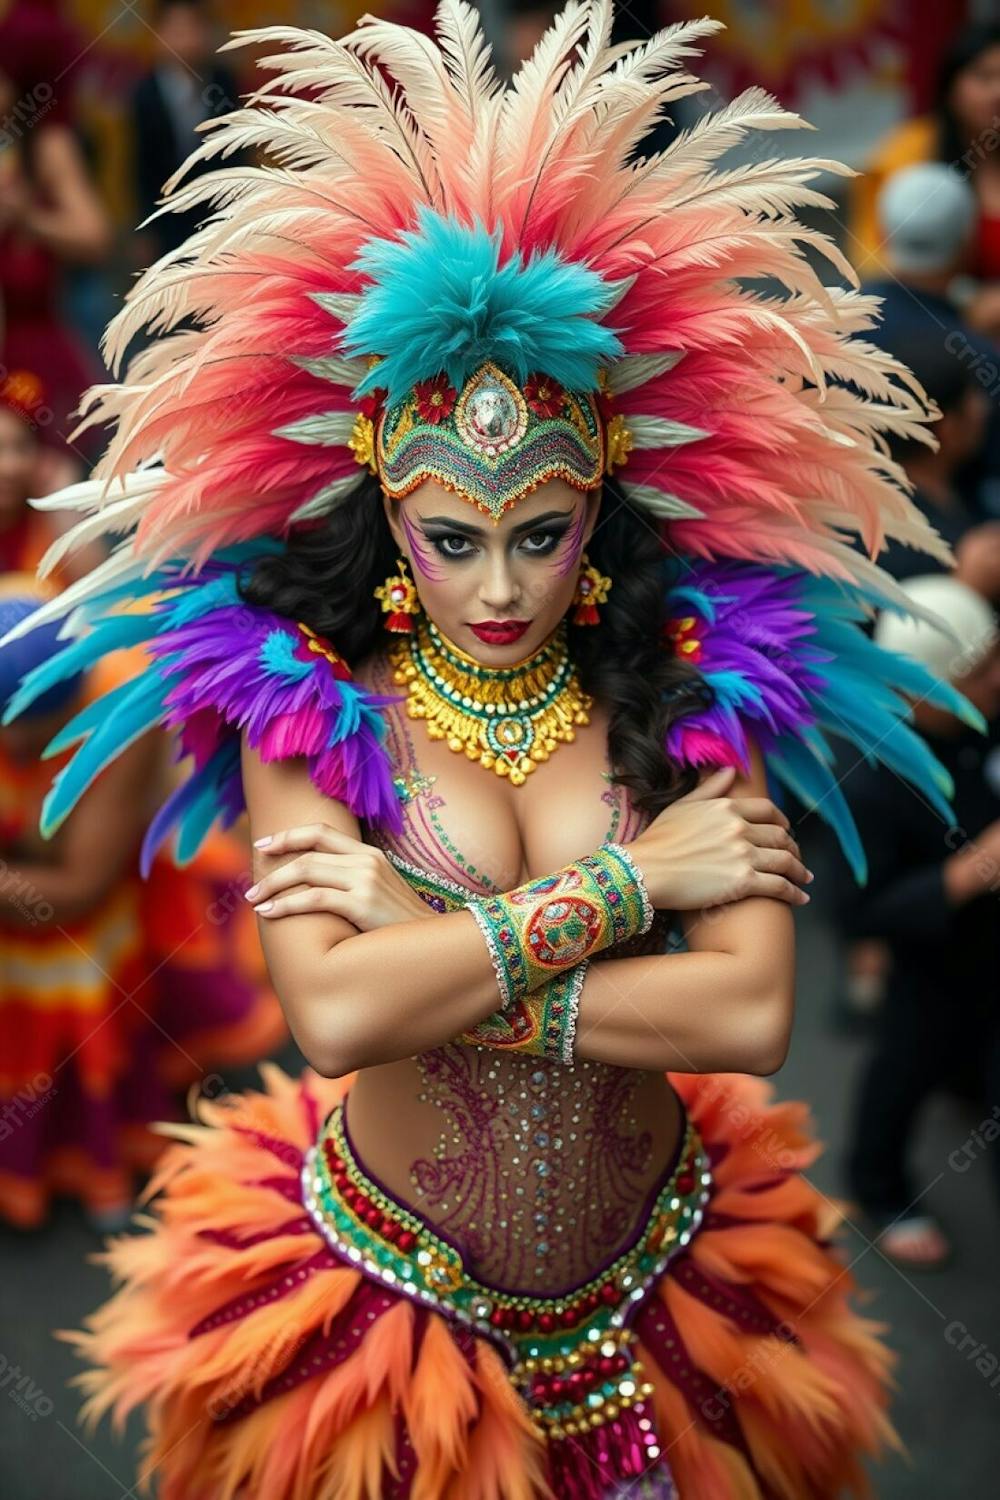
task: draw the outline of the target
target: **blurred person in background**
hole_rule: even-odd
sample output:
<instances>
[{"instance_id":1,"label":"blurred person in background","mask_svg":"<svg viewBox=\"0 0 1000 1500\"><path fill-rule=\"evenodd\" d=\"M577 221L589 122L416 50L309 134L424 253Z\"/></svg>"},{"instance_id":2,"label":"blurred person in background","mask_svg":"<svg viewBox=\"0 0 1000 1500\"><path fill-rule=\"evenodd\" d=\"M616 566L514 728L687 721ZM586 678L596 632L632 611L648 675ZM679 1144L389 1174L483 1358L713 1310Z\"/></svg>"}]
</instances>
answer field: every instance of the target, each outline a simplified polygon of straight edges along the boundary
<instances>
[{"instance_id":1,"label":"blurred person in background","mask_svg":"<svg viewBox=\"0 0 1000 1500\"><path fill-rule=\"evenodd\" d=\"M942 415L931 429L937 447L896 437L888 441L893 455L913 485L913 499L955 553L954 576L1000 607L1000 520L984 520L966 496L970 489L962 480L981 453L992 422L996 432L996 411L969 363L956 358L948 347L948 338L911 292L888 281L867 290L893 290L886 301L888 316L869 336L910 368ZM840 934L843 947L843 995L839 1003L841 1023L867 1022L885 1000L892 954L888 944L877 936L859 937L846 929ZM952 573L945 563L894 541L879 554L879 565L900 582L917 574ZM945 168L917 168L921 171L949 171ZM901 207L907 196L901 193L896 202ZM940 246L940 238L927 241ZM901 255L909 268L913 262Z\"/></svg>"},{"instance_id":2,"label":"blurred person in background","mask_svg":"<svg viewBox=\"0 0 1000 1500\"><path fill-rule=\"evenodd\" d=\"M70 720L109 688L126 686L140 666L135 652L121 650L88 673L54 683L23 718L0 729L0 1132L0 1219L25 1230L43 1224L54 1196L80 1200L95 1230L115 1228L126 1220L138 1175L149 1169L164 1144L148 1123L178 1116L177 1093L212 1067L255 1061L283 1041L287 1033L254 939L253 918L244 901L246 855L231 836L218 834L189 867L179 870L165 857L156 860L148 881L140 879L137 850L151 810L166 788L165 735L148 733L129 745L100 776L62 826L45 839L39 832L40 809L53 772L69 759L69 750L41 760L45 747ZM56 625L17 641L0 661L0 709L8 703L23 675L55 654ZM6 630L38 606L37 582L23 573L0 576L0 629Z\"/></svg>"},{"instance_id":3,"label":"blurred person in background","mask_svg":"<svg viewBox=\"0 0 1000 1500\"><path fill-rule=\"evenodd\" d=\"M914 722L954 779L955 826L948 830L934 811L890 773L864 763L851 776L852 805L869 857L869 881L859 889L844 874L836 903L845 932L855 937L887 941L893 958L871 1053L862 1071L850 1128L847 1166L850 1191L874 1228L883 1254L912 1269L938 1267L948 1259L951 1246L910 1173L908 1160L924 1104L938 1087L973 1070L975 1087L991 1105L1000 1098L997 1001L1000 979L1000 767L995 743L943 712L919 701L913 708ZM913 604L947 621L954 635L922 621L885 612L876 627L879 644L918 660L955 684L994 726L1000 718L1000 650L995 613L990 604L955 577L928 575L909 580L904 586Z\"/></svg>"},{"instance_id":4,"label":"blurred person in background","mask_svg":"<svg viewBox=\"0 0 1000 1500\"><path fill-rule=\"evenodd\" d=\"M35 510L27 502L46 491L46 441L52 434L52 415L41 380L32 370L14 370L0 378L0 575L19 571L33 573L61 530L61 513ZM106 555L104 544L94 541L85 547L85 559L63 559L48 576L54 588L63 588L98 564Z\"/></svg>"},{"instance_id":5,"label":"blurred person in background","mask_svg":"<svg viewBox=\"0 0 1000 1500\"><path fill-rule=\"evenodd\" d=\"M913 500L960 559L966 537L983 527L986 535L1000 529L1000 521L984 522L968 499L968 492L962 481L963 470L981 452L991 414L989 399L967 364L955 359L940 336L899 341L890 352L907 362L929 399L942 414L930 429L935 445L907 438L890 438L891 455L900 464L913 487ZM929 568L927 560L901 543L893 543L879 556L880 565L898 580L934 571L948 572L944 561Z\"/></svg>"},{"instance_id":6,"label":"blurred person in background","mask_svg":"<svg viewBox=\"0 0 1000 1500\"><path fill-rule=\"evenodd\" d=\"M505 0L503 6L504 20L500 30L507 68L511 73L531 54L550 25L559 7L555 4L548 4L541 0Z\"/></svg>"},{"instance_id":7,"label":"blurred person in background","mask_svg":"<svg viewBox=\"0 0 1000 1500\"><path fill-rule=\"evenodd\" d=\"M75 33L63 21L53 0L16 0L0 22L0 258L0 357L3 375L20 368L34 371L43 380L53 436L40 455L47 473L44 491L72 482L86 466L88 449L68 444L72 416L83 390L100 376L100 366L71 329L61 307L65 267L99 262L109 253L111 238L107 217L87 171L84 157L72 128L72 74L79 45Z\"/></svg>"},{"instance_id":8,"label":"blurred person in background","mask_svg":"<svg viewBox=\"0 0 1000 1500\"><path fill-rule=\"evenodd\" d=\"M983 295L976 326L996 327L996 290L989 284L1000 279L1000 35L1000 21L973 24L961 31L941 63L935 108L929 114L904 121L885 137L852 186L849 253L863 276L873 274L882 261L882 242L876 204L882 185L894 173L917 162L934 161L946 163L968 178L976 199L977 217L966 269L981 282Z\"/></svg>"},{"instance_id":9,"label":"blurred person in background","mask_svg":"<svg viewBox=\"0 0 1000 1500\"><path fill-rule=\"evenodd\" d=\"M952 298L956 275L966 262L976 222L977 206L969 181L942 163L928 162L905 168L885 180L876 202L887 274L863 284L866 292L881 298L880 320L870 338L895 356L918 364L918 374L939 404L953 393L975 385L981 390L986 419L981 441L967 444L970 453L956 474L967 510L1000 517L1000 344L975 330ZM958 539L946 523L937 527L953 542Z\"/></svg>"},{"instance_id":10,"label":"blurred person in background","mask_svg":"<svg viewBox=\"0 0 1000 1500\"><path fill-rule=\"evenodd\" d=\"M137 218L145 221L159 202L163 186L201 141L198 126L237 107L237 86L231 71L214 57L216 42L209 5L202 0L154 0L149 21L156 40L156 58L150 71L139 81L132 103L132 120ZM135 238L139 261L145 265L185 242L207 210L202 206L185 213L170 212L143 228ZM189 176L199 175L198 167Z\"/></svg>"}]
</instances>

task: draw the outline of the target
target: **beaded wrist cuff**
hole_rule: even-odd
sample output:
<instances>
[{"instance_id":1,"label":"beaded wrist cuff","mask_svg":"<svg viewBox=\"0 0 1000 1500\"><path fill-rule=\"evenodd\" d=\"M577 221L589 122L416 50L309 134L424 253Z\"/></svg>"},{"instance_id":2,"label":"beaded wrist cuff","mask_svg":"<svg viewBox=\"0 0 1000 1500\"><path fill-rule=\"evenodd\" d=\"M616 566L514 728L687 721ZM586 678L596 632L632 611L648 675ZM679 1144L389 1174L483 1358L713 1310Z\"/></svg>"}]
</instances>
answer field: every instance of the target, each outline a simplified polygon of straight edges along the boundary
<instances>
[{"instance_id":1,"label":"beaded wrist cuff","mask_svg":"<svg viewBox=\"0 0 1000 1500\"><path fill-rule=\"evenodd\" d=\"M523 999L496 1011L457 1039L464 1043L542 1057L568 1065L572 1062L580 997L589 961L585 961L555 976Z\"/></svg>"},{"instance_id":2,"label":"beaded wrist cuff","mask_svg":"<svg viewBox=\"0 0 1000 1500\"><path fill-rule=\"evenodd\" d=\"M622 845L616 842L608 842L602 847L616 856L629 872L634 882L642 905L643 917L642 925L637 931L637 935L643 935L650 929L655 917L655 910L650 899L643 875L633 858Z\"/></svg>"},{"instance_id":3,"label":"beaded wrist cuff","mask_svg":"<svg viewBox=\"0 0 1000 1500\"><path fill-rule=\"evenodd\" d=\"M502 1006L508 1006L548 982L555 973L573 967L599 951L647 931L653 919L653 910L638 868L620 845L609 844L556 872L498 896L473 898L468 907L482 932L496 973Z\"/></svg>"}]
</instances>

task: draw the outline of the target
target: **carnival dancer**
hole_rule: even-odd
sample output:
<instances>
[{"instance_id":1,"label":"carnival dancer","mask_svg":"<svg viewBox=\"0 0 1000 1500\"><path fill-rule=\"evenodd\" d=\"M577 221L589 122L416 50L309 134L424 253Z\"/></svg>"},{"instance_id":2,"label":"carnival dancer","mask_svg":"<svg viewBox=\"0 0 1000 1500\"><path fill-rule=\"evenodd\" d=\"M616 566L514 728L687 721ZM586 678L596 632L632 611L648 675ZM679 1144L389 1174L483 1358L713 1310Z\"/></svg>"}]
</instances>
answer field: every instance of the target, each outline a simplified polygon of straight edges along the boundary
<instances>
[{"instance_id":1,"label":"carnival dancer","mask_svg":"<svg viewBox=\"0 0 1000 1500\"><path fill-rule=\"evenodd\" d=\"M765 795L765 766L834 823L860 875L864 856L830 766L830 726L884 760L945 810L948 779L905 721L907 695L976 717L953 689L875 645L858 627L873 609L906 603L870 558L888 535L940 555L943 546L906 497L882 434L920 432L926 412L906 372L864 340L874 304L821 281L803 251L837 252L794 218L823 162L774 159L713 173L714 158L752 131L800 124L755 88L651 158L635 157L652 123L699 84L683 68L710 21L612 47L607 0L570 3L506 90L465 0L442 0L435 40L368 17L344 40L279 28L249 34L271 81L206 138L220 169L172 190L168 206L209 212L195 237L141 279L109 334L113 359L142 325L162 336L90 409L118 426L96 483L68 497L84 513L68 546L111 528L121 536L109 561L23 628L69 614L67 648L26 680L7 716L84 663L140 639L153 657L148 673L68 726L80 749L47 798L42 827L56 828L87 779L151 724L174 726L192 773L149 827L144 861L174 835L179 858L248 805L258 859L251 899L274 983L312 1070L296 1081L269 1067L263 1091L206 1104L157 1172L150 1231L109 1248L120 1289L79 1334L91 1417L147 1404L145 1468L166 1500L525 1500L616 1496L801 1500L865 1489L864 1458L893 1439L885 1411L888 1355L829 1239L837 1215L800 1174L816 1154L802 1106L769 1104L764 1083L787 1049L793 982L792 912L810 881L784 818ZM688 951L666 945L671 912L681 912ZM261 152L259 165L226 167L232 150Z\"/></svg>"},{"instance_id":2,"label":"carnival dancer","mask_svg":"<svg viewBox=\"0 0 1000 1500\"><path fill-rule=\"evenodd\" d=\"M37 829L41 804L53 774L69 757L39 758L56 733L79 711L142 672L147 659L138 647L61 680L12 723L0 728L0 1002L0 1220L23 1230L41 1227L56 1196L78 1201L96 1230L125 1227L138 1184L164 1149L164 1137L148 1127L159 1120L179 1118L183 1089L217 1068L264 1058L286 1035L282 1014L255 945L242 895L247 861L236 832L215 832L185 870L162 853L144 882L137 868L137 851L145 823L170 784L162 730L142 736L95 780L54 839L45 841ZM6 705L21 675L59 650L58 629L52 625L23 637L0 655L0 703ZM32 614L42 597L34 580L23 574L0 575L0 621L4 629Z\"/></svg>"}]
</instances>

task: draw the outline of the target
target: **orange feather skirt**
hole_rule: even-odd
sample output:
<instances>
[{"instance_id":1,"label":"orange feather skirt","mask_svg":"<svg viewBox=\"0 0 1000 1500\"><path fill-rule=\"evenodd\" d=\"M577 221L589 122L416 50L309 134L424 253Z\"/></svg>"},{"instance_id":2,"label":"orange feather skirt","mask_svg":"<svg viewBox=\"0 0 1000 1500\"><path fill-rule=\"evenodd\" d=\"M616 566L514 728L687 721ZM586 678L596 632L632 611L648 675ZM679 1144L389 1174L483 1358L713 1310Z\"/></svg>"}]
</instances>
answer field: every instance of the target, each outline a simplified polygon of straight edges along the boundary
<instances>
[{"instance_id":1,"label":"orange feather skirt","mask_svg":"<svg viewBox=\"0 0 1000 1500\"><path fill-rule=\"evenodd\" d=\"M853 1309L853 1277L831 1240L839 1214L800 1174L817 1153L802 1104L771 1103L766 1083L732 1075L672 1076L689 1120L685 1141L635 1241L601 1277L556 1299L521 1299L468 1280L450 1247L364 1175L346 1137L340 1106L350 1080L294 1079L267 1063L262 1090L202 1105L199 1125L162 1127L175 1137L148 1188L147 1232L112 1239L102 1257L120 1286L82 1330L65 1333L87 1362L85 1421L145 1408L148 1426L139 1479L166 1500L595 1500L622 1494L687 1500L830 1500L846 1492L869 1494L864 1460L897 1443L886 1413L891 1360L877 1325Z\"/></svg>"}]
</instances>

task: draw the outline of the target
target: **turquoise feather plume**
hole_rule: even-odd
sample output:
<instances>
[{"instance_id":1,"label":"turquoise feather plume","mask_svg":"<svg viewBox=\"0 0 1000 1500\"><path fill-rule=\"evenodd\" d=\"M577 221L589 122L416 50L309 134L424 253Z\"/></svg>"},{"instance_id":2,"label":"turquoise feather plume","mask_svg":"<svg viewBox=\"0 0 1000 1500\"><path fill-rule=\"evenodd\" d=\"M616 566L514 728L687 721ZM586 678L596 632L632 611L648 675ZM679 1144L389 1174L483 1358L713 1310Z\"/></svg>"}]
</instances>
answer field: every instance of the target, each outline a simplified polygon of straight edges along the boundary
<instances>
[{"instance_id":1,"label":"turquoise feather plume","mask_svg":"<svg viewBox=\"0 0 1000 1500\"><path fill-rule=\"evenodd\" d=\"M552 249L525 261L516 253L500 264L500 231L490 234L478 220L472 229L423 207L418 229L402 232L398 240L375 239L364 247L352 267L372 278L344 334L344 351L358 356L376 349L382 357L355 388L356 397L384 387L390 406L402 400L415 383L445 372L456 390L488 358L505 367L522 384L532 372L542 372L570 390L594 390L600 365L624 352L616 333L595 320L617 302L620 290L584 266L567 263Z\"/></svg>"}]
</instances>

